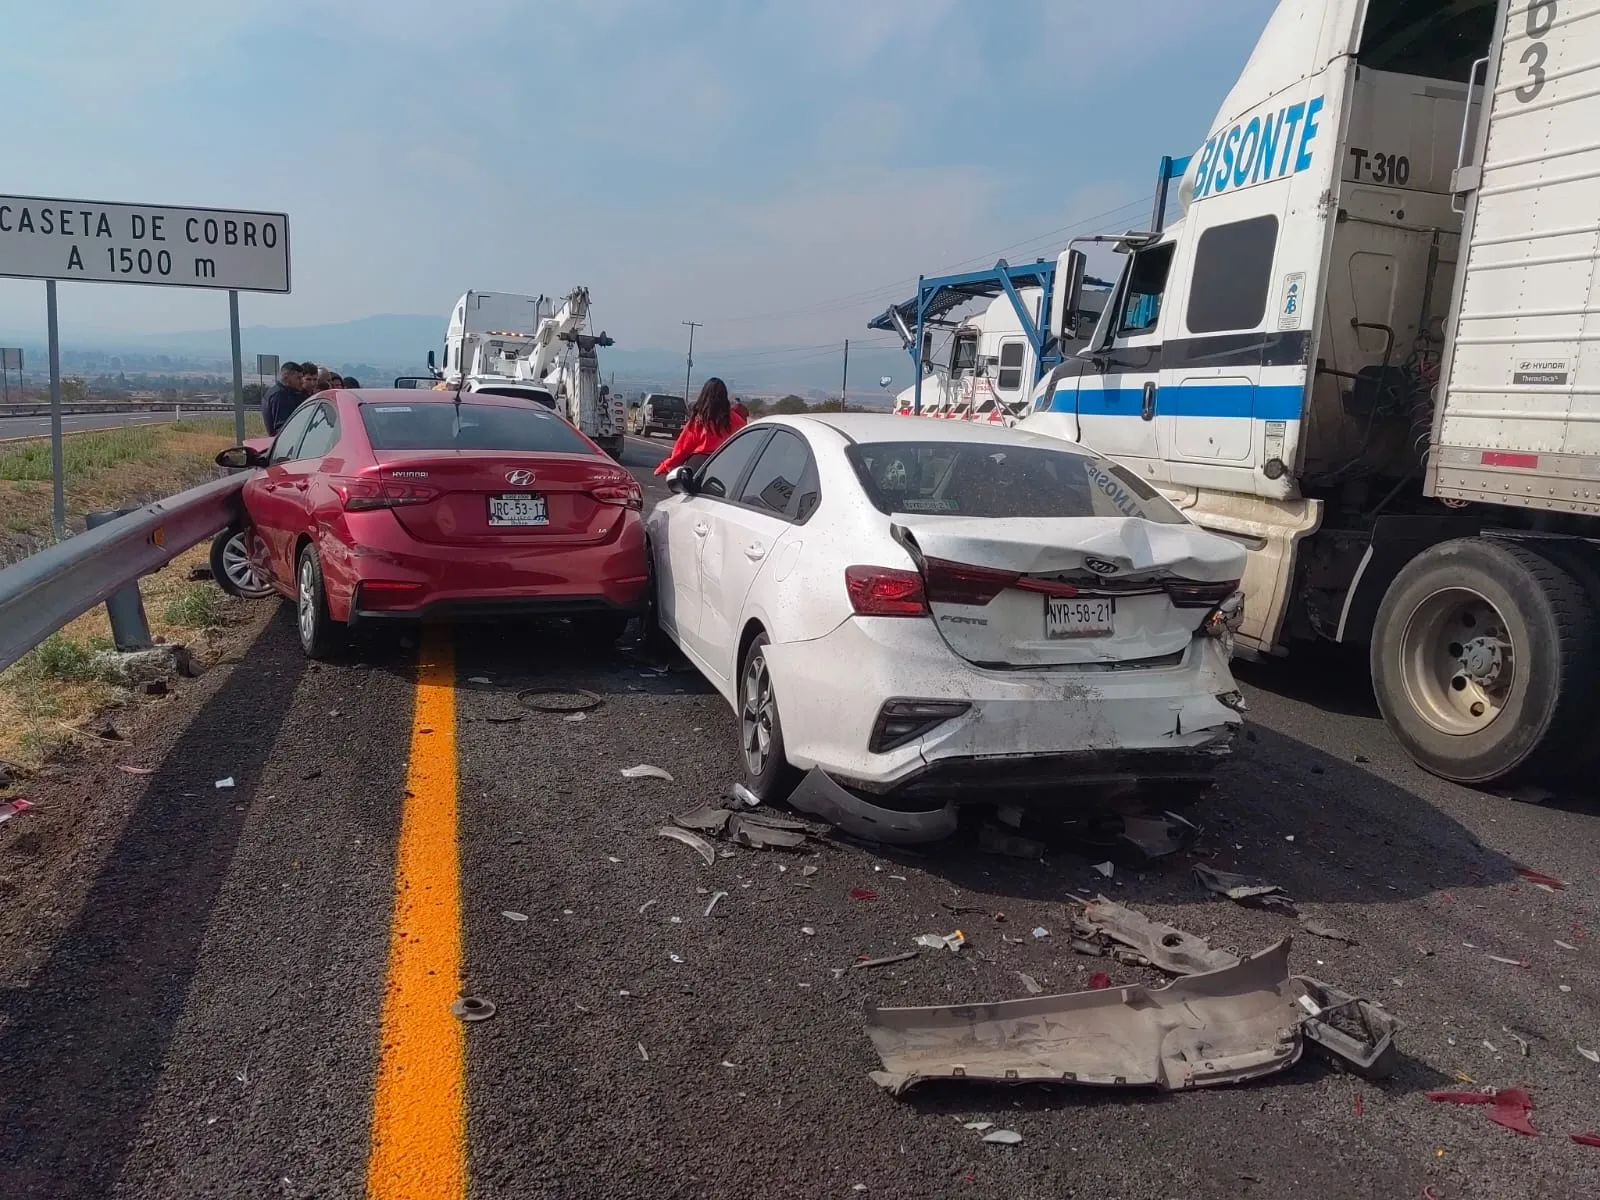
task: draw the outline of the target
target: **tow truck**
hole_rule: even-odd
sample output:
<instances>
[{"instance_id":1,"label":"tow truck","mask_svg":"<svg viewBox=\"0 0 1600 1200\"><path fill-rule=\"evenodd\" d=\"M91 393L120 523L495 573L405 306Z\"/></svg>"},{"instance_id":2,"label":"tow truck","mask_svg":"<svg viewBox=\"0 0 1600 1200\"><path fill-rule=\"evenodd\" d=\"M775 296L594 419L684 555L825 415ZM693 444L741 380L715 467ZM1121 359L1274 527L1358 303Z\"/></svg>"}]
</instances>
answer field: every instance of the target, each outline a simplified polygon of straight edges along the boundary
<instances>
[{"instance_id":1,"label":"tow truck","mask_svg":"<svg viewBox=\"0 0 1600 1200\"><path fill-rule=\"evenodd\" d=\"M1118 459L1208 528L1249 548L1240 652L1278 656L1317 640L1362 649L1383 718L1419 765L1467 784L1590 773L1600 756L1595 717L1600 671L1600 387L1600 140L1600 0L1281 0L1198 149L1164 169L1161 187L1176 180L1181 218L1144 229L1074 240L1060 255L1035 329L1043 367L1020 427L1089 445ZM1087 243L1122 255L1122 270L1098 319L1079 320Z\"/></svg>"},{"instance_id":2,"label":"tow truck","mask_svg":"<svg viewBox=\"0 0 1600 1200\"><path fill-rule=\"evenodd\" d=\"M396 386L440 383L466 391L525 397L554 409L614 458L621 458L626 420L625 399L600 383L597 349L615 344L609 335L582 332L591 308L588 288L574 287L558 308L551 297L468 290L455 304L447 328L442 366L437 364L433 350L427 353L430 376L396 379Z\"/></svg>"}]
</instances>

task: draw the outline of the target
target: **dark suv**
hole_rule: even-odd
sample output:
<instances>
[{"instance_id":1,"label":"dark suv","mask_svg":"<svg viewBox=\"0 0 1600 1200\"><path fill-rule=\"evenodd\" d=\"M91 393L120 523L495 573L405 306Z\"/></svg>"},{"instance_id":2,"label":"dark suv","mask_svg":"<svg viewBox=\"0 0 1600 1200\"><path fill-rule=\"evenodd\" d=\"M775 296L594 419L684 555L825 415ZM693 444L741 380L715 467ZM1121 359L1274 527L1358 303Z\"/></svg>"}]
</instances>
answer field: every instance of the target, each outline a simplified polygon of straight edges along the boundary
<instances>
[{"instance_id":1,"label":"dark suv","mask_svg":"<svg viewBox=\"0 0 1600 1200\"><path fill-rule=\"evenodd\" d=\"M636 431L645 437L660 432L674 437L682 430L687 418L687 412L684 399L678 396L650 393L645 396L635 419Z\"/></svg>"}]
</instances>

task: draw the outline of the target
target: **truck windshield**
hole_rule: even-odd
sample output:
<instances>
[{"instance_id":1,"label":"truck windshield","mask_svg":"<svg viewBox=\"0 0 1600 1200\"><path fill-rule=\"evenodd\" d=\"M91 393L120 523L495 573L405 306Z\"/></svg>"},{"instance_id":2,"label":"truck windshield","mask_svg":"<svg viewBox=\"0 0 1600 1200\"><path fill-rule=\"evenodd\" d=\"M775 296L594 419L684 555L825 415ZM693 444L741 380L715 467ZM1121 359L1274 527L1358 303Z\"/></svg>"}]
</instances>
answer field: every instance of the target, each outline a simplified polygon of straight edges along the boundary
<instances>
[{"instance_id":1,"label":"truck windshield","mask_svg":"<svg viewBox=\"0 0 1600 1200\"><path fill-rule=\"evenodd\" d=\"M595 454L593 447L557 415L539 406L518 407L461 402L458 421L456 405L446 400L417 403L364 402L359 408L373 451L428 450L480 450Z\"/></svg>"},{"instance_id":2,"label":"truck windshield","mask_svg":"<svg viewBox=\"0 0 1600 1200\"><path fill-rule=\"evenodd\" d=\"M936 441L857 444L847 451L866 495L881 512L988 518L1129 517L1167 524L1184 524L1186 519L1156 491L1119 465L1090 454L1032 446L975 442Z\"/></svg>"}]
</instances>

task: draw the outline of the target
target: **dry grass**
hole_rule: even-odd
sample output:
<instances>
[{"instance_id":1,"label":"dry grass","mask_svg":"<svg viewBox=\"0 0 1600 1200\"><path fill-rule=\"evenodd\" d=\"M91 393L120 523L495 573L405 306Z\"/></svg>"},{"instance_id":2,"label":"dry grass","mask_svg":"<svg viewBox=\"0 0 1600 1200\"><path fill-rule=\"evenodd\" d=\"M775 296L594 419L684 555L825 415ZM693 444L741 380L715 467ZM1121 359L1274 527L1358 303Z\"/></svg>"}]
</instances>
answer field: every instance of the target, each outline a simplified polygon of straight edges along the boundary
<instances>
[{"instance_id":1,"label":"dry grass","mask_svg":"<svg viewBox=\"0 0 1600 1200\"><path fill-rule=\"evenodd\" d=\"M95 676L89 665L94 651L111 647L109 623L103 608L96 608L73 622L0 675L0 758L31 767L81 756L97 744L88 730L72 731L97 716L137 702L126 690ZM216 477L215 454L233 443L231 420L219 419L94 431L64 440L64 478L70 526L81 531L85 512L148 502ZM139 584L151 629L158 638L186 644L202 664L221 656L238 626L259 609L226 596L214 583L190 581L191 568L207 563L209 546L203 542ZM0 445L0 565L50 544L51 496L48 441Z\"/></svg>"}]
</instances>

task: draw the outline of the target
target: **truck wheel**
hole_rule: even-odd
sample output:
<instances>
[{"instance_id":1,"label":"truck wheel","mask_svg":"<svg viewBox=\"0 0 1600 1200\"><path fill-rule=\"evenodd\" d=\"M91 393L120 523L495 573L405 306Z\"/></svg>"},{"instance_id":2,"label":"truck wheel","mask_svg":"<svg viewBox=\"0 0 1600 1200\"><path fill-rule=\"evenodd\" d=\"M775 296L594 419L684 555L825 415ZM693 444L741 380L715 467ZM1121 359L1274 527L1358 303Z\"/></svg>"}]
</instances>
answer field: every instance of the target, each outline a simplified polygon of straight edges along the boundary
<instances>
[{"instance_id":1,"label":"truck wheel","mask_svg":"<svg viewBox=\"0 0 1600 1200\"><path fill-rule=\"evenodd\" d=\"M1598 661L1593 604L1581 585L1566 571L1522 546L1474 538L1453 540L1429 548L1401 570L1380 603L1370 653L1374 690L1381 714L1409 754L1428 771L1459 783L1480 784L1559 763L1575 731L1586 723L1586 698Z\"/></svg>"},{"instance_id":2,"label":"truck wheel","mask_svg":"<svg viewBox=\"0 0 1600 1200\"><path fill-rule=\"evenodd\" d=\"M1593 544L1575 539L1552 539L1525 543L1526 548L1538 554L1572 577L1584 590L1595 613L1600 621L1600 559ZM1600 737L1595 736L1600 729L1600 721L1591 716L1574 730L1561 765L1564 771L1572 773L1587 772L1600 763ZM1585 711L1590 714L1600 713L1600 677L1592 677L1587 685L1587 695L1584 701Z\"/></svg>"}]
</instances>

